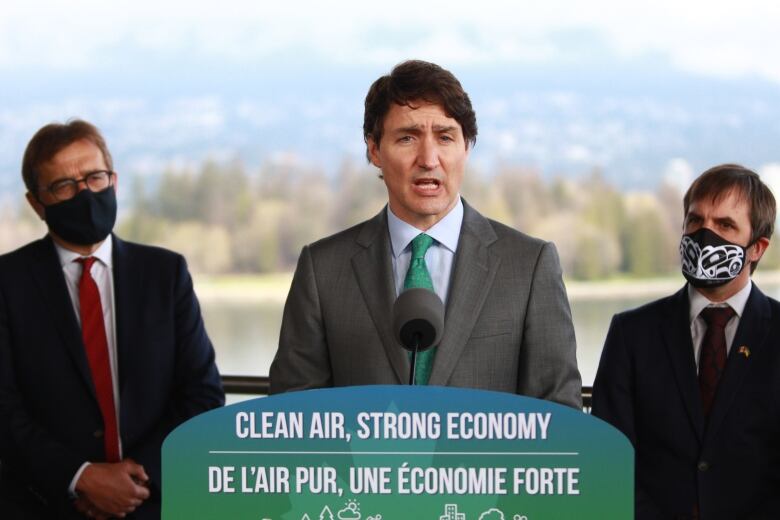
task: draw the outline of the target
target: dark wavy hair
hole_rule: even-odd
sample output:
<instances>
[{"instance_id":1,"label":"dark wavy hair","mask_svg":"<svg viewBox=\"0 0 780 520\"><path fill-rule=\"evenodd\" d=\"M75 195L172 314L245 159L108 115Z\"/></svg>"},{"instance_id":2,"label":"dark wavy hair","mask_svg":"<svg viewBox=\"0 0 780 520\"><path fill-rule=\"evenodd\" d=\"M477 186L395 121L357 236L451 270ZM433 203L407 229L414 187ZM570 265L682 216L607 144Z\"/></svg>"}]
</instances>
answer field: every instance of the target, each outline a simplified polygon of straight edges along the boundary
<instances>
[{"instance_id":1,"label":"dark wavy hair","mask_svg":"<svg viewBox=\"0 0 780 520\"><path fill-rule=\"evenodd\" d=\"M372 84L365 99L365 106L363 130L365 143L370 137L378 146L382 136L384 120L392 104L414 107L414 102L423 101L440 105L448 116L454 119L460 124L467 147L476 144L477 130L476 116L468 96L455 76L449 71L435 64L419 60L409 60L396 65L389 75L382 76Z\"/></svg>"}]
</instances>

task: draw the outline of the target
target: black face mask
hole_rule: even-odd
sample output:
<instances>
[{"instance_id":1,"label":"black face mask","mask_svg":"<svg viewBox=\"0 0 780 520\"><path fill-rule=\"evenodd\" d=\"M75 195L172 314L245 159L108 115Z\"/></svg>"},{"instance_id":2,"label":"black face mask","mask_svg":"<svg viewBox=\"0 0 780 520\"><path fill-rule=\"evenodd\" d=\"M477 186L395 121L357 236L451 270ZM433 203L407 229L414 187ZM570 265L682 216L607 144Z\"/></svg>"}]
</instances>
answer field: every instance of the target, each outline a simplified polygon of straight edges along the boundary
<instances>
[{"instance_id":1,"label":"black face mask","mask_svg":"<svg viewBox=\"0 0 780 520\"><path fill-rule=\"evenodd\" d=\"M722 286L737 277L742 271L746 263L746 247L729 242L707 228L701 228L695 232L683 235L680 245L680 252L682 264L682 273L691 285L698 288L709 288Z\"/></svg>"},{"instance_id":2,"label":"black face mask","mask_svg":"<svg viewBox=\"0 0 780 520\"><path fill-rule=\"evenodd\" d=\"M75 196L68 200L44 207L45 220L50 230L63 239L76 245L90 245L103 241L113 229L116 219L117 205L114 187L111 186L99 192L93 192L87 189L82 190Z\"/></svg>"}]
</instances>

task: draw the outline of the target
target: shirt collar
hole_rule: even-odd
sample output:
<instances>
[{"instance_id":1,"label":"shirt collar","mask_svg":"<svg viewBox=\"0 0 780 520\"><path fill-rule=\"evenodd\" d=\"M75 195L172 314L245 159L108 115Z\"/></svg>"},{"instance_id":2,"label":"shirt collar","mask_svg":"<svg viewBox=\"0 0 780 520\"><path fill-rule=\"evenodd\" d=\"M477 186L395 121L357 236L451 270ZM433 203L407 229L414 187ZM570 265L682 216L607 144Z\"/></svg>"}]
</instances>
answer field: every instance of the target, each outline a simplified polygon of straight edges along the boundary
<instances>
[{"instance_id":1,"label":"shirt collar","mask_svg":"<svg viewBox=\"0 0 780 520\"><path fill-rule=\"evenodd\" d=\"M748 278L748 283L739 291L723 302L713 303L688 283L689 311L689 321L692 323L699 315L703 309L710 305L728 304L735 312L738 317L741 318L752 288L752 280Z\"/></svg>"},{"instance_id":2,"label":"shirt collar","mask_svg":"<svg viewBox=\"0 0 780 520\"><path fill-rule=\"evenodd\" d=\"M464 212L462 200L458 197L456 205L442 219L429 229L424 232L433 238L436 242L454 253L458 245ZM394 257L398 258L409 245L414 238L421 233L421 231L397 217L392 211L389 205L387 207L388 225Z\"/></svg>"},{"instance_id":3,"label":"shirt collar","mask_svg":"<svg viewBox=\"0 0 780 520\"><path fill-rule=\"evenodd\" d=\"M112 238L110 234L103 242L95 252L90 255L96 258L108 268L112 268ZM62 267L64 268L79 258L83 258L83 255L73 251L66 249L53 241Z\"/></svg>"}]
</instances>

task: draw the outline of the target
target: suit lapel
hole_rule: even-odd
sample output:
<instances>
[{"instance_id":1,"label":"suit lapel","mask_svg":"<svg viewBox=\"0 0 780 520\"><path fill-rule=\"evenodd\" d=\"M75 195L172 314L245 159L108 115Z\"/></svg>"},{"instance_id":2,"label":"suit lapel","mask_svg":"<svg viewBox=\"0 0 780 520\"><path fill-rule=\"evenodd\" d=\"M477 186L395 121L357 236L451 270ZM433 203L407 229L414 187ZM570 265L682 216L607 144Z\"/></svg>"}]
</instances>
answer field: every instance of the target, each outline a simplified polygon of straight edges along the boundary
<instances>
[{"instance_id":1,"label":"suit lapel","mask_svg":"<svg viewBox=\"0 0 780 520\"><path fill-rule=\"evenodd\" d=\"M77 371L89 389L94 398L96 395L79 326L70 297L58 255L51 237L48 236L38 242L38 249L29 265L34 279L38 287L42 301L47 309L47 314L53 321L64 347L72 358Z\"/></svg>"},{"instance_id":2,"label":"suit lapel","mask_svg":"<svg viewBox=\"0 0 780 520\"><path fill-rule=\"evenodd\" d=\"M689 305L687 291L687 285L671 297L673 304L667 307L665 321L661 326L665 339L665 343L681 396L695 432L701 441L704 431L704 418L698 385L697 373L688 317L689 313Z\"/></svg>"},{"instance_id":3,"label":"suit lapel","mask_svg":"<svg viewBox=\"0 0 780 520\"><path fill-rule=\"evenodd\" d=\"M140 325L134 326L132 319L133 301L137 304L142 300L136 297L136 291L142 290L141 269L137 266L132 270L127 255L127 248L123 241L112 234L112 247L114 298L114 304L118 367L120 397L124 386L123 372L130 366L130 357L132 353L132 345L137 344L135 337Z\"/></svg>"},{"instance_id":4,"label":"suit lapel","mask_svg":"<svg viewBox=\"0 0 780 520\"><path fill-rule=\"evenodd\" d=\"M743 382L748 370L758 354L764 346L770 327L771 311L767 298L754 283L737 329L735 337L730 349L726 367L718 385L707 429L707 437L713 435L721 424ZM740 351L741 347L748 349L749 356Z\"/></svg>"},{"instance_id":5,"label":"suit lapel","mask_svg":"<svg viewBox=\"0 0 780 520\"><path fill-rule=\"evenodd\" d=\"M409 363L406 351L396 342L392 329L392 307L395 300L395 284L392 273L390 242L385 208L376 216L364 224L356 240L362 248L351 260L353 269L366 305L399 383L408 381L409 373Z\"/></svg>"},{"instance_id":6,"label":"suit lapel","mask_svg":"<svg viewBox=\"0 0 780 520\"><path fill-rule=\"evenodd\" d=\"M451 285L449 291L445 315L445 324L444 335L435 355L429 385L446 385L462 353L494 280L500 260L489 252L488 246L497 239L496 235L489 221L463 201L464 215L458 247L454 261Z\"/></svg>"}]
</instances>

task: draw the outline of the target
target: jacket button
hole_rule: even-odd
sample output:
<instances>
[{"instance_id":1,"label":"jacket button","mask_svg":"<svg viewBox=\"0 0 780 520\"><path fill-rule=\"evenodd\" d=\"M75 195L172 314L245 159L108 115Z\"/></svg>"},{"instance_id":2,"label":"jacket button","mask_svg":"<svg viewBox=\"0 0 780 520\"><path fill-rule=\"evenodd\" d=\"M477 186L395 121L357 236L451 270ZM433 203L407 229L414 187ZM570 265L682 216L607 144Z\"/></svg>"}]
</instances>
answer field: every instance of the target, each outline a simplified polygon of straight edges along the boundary
<instances>
[{"instance_id":1,"label":"jacket button","mask_svg":"<svg viewBox=\"0 0 780 520\"><path fill-rule=\"evenodd\" d=\"M709 468L709 464L705 461L700 461L697 466L697 467L700 472L704 472L708 470Z\"/></svg>"},{"instance_id":2,"label":"jacket button","mask_svg":"<svg viewBox=\"0 0 780 520\"><path fill-rule=\"evenodd\" d=\"M98 438L102 438L104 434L103 430L98 429L93 432L93 437Z\"/></svg>"}]
</instances>

